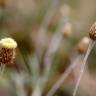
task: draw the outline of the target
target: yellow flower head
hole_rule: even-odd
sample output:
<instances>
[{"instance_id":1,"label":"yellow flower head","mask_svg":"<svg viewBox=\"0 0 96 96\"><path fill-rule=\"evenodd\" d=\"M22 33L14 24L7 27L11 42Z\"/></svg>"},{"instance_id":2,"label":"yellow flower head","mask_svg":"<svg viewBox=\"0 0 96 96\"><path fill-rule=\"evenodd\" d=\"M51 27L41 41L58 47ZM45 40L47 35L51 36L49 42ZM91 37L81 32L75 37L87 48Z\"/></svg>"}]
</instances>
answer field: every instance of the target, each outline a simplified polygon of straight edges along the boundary
<instances>
[{"instance_id":1,"label":"yellow flower head","mask_svg":"<svg viewBox=\"0 0 96 96\"><path fill-rule=\"evenodd\" d=\"M0 41L0 45L5 48L11 49L15 49L17 46L17 44L15 40L11 38L6 38L8 37L1 39Z\"/></svg>"}]
</instances>

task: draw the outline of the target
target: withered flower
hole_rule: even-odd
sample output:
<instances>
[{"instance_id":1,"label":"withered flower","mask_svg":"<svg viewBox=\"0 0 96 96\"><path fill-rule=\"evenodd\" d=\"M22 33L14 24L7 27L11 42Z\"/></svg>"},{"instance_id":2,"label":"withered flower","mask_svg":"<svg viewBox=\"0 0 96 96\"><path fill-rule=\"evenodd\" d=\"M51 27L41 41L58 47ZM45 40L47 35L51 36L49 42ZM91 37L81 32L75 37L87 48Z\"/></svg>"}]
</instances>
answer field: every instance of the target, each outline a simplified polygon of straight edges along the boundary
<instances>
[{"instance_id":1,"label":"withered flower","mask_svg":"<svg viewBox=\"0 0 96 96\"><path fill-rule=\"evenodd\" d=\"M96 22L95 22L90 29L89 34L89 35L92 40L96 40Z\"/></svg>"}]
</instances>

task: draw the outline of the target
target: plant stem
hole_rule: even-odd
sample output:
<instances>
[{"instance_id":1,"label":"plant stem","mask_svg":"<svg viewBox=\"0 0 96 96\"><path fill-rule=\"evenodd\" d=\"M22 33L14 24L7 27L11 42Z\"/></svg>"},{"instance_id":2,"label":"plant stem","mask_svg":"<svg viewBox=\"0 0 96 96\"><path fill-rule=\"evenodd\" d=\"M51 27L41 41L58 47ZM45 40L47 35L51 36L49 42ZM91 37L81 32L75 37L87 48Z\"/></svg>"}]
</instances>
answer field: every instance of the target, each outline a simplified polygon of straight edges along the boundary
<instances>
[{"instance_id":1,"label":"plant stem","mask_svg":"<svg viewBox=\"0 0 96 96\"><path fill-rule=\"evenodd\" d=\"M42 86L43 86L42 83L40 79L37 81L37 84L35 85L35 87L31 96L42 96L42 89L44 88ZM41 85L42 85L42 86Z\"/></svg>"},{"instance_id":2,"label":"plant stem","mask_svg":"<svg viewBox=\"0 0 96 96\"><path fill-rule=\"evenodd\" d=\"M83 56L80 55L76 57L78 58L75 59L75 62L74 60L72 64L69 64L71 65L67 68L69 69L65 69L67 70L62 74L60 78L51 89L46 96L53 96L56 91L61 87L59 86L63 86L61 85L65 82L64 81L75 67L76 67L78 62L82 59L81 57Z\"/></svg>"},{"instance_id":3,"label":"plant stem","mask_svg":"<svg viewBox=\"0 0 96 96\"><path fill-rule=\"evenodd\" d=\"M40 74L39 75L40 71L39 61L36 53L35 53L32 55L28 56L29 64L30 64L30 68L32 72L32 79L33 77L35 82L34 82L35 84L38 79Z\"/></svg>"},{"instance_id":4,"label":"plant stem","mask_svg":"<svg viewBox=\"0 0 96 96\"><path fill-rule=\"evenodd\" d=\"M27 96L27 95L24 89L24 80L23 82L24 78L22 75L21 73L21 75L16 73L17 74L12 74L12 78L15 84L16 88L17 96Z\"/></svg>"},{"instance_id":5,"label":"plant stem","mask_svg":"<svg viewBox=\"0 0 96 96\"><path fill-rule=\"evenodd\" d=\"M81 66L80 74L77 81L73 94L73 96L77 96L76 95L80 82L81 79L85 68L86 62L91 51L95 43L95 42L91 40L89 44L89 46L84 58L83 62Z\"/></svg>"},{"instance_id":6,"label":"plant stem","mask_svg":"<svg viewBox=\"0 0 96 96\"><path fill-rule=\"evenodd\" d=\"M0 69L0 74L2 75L4 72L6 64L5 66L5 64L1 64Z\"/></svg>"},{"instance_id":7,"label":"plant stem","mask_svg":"<svg viewBox=\"0 0 96 96\"><path fill-rule=\"evenodd\" d=\"M58 26L55 33L54 34L51 40L51 43L50 43L47 51L44 59L44 64L45 68L43 74L44 72L43 77L45 78L45 82L47 80L51 69L52 61L54 56L54 52L55 54L58 49L61 43L64 38L62 32L63 28L67 21L67 17L66 19L65 16L62 16L60 19Z\"/></svg>"},{"instance_id":8,"label":"plant stem","mask_svg":"<svg viewBox=\"0 0 96 96\"><path fill-rule=\"evenodd\" d=\"M47 32L49 30L47 30L50 23L58 8L60 1L58 0L51 0L51 3L47 11L41 24L37 35L37 39L36 39L38 43L44 47L43 44L44 46L46 42ZM37 45L36 51L37 55L38 53L39 61L41 61L41 56L42 58L41 54L42 55L44 50L43 49L43 48L39 46L39 49Z\"/></svg>"},{"instance_id":9,"label":"plant stem","mask_svg":"<svg viewBox=\"0 0 96 96\"><path fill-rule=\"evenodd\" d=\"M44 42L44 38L43 40L44 37L42 37L44 33L45 34L47 32L47 28L49 25L53 17L57 10L59 4L59 0L52 0L51 3L51 4L48 9L46 14L45 15L40 27L38 34L37 38L38 36L38 42L39 42L42 43L42 39ZM42 95L42 90L40 88L40 83L38 86L38 82L39 82L41 81L37 80L36 79L37 83L33 91L32 96L38 96ZM40 63L41 59L41 56L43 52L42 48L38 48L40 49L36 48L36 55L40 58L39 61ZM33 72L35 72L38 66L39 70L40 70L40 68L38 64L35 66L36 68L34 69L35 71ZM39 76L38 78L40 79L42 77ZM44 29L44 31L41 30ZM44 36L45 36L46 35L44 35ZM42 45L42 44L41 43L41 45ZM39 55L40 55L40 56L39 57ZM43 86L43 85L42 84L42 86ZM42 89L43 89L43 88L42 87ZM41 41L41 42L40 42L40 41ZM34 67L33 67L33 68L34 68Z\"/></svg>"}]
</instances>

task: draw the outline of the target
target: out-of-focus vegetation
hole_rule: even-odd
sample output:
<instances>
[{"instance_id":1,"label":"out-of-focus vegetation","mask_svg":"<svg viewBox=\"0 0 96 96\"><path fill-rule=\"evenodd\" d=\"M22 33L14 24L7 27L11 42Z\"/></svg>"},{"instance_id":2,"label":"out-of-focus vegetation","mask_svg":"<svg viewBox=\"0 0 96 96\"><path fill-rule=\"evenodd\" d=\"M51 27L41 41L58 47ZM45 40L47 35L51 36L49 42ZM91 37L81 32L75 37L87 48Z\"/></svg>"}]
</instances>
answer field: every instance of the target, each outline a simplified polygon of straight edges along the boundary
<instances>
[{"instance_id":1,"label":"out-of-focus vegetation","mask_svg":"<svg viewBox=\"0 0 96 96\"><path fill-rule=\"evenodd\" d=\"M14 38L17 42L18 43L18 47L16 51L16 58L14 64L10 64L6 65L4 73L0 77L0 96L47 96L47 94L56 82L72 63L73 62L77 63L78 65L72 71L66 79L63 84L61 84L60 88L56 90L55 94L52 96L72 96L72 94L76 84L76 81L78 77L80 69L80 65L82 64L82 57L83 59L85 53L81 54L82 49L81 47L85 47L84 45L80 45L80 46L81 50L79 50L81 53L78 52L78 45L82 39L83 37L88 36L88 33L90 28L92 24L95 20L96 10L96 0L0 0L0 39L4 38L5 37L10 37ZM78 96L95 96L96 94L95 89L96 91L96 75L95 77L96 71L96 54L95 56L96 51L95 46L94 47L88 58L87 63L83 77L80 83L79 89L77 95ZM77 57L78 57L79 62L75 62Z\"/></svg>"}]
</instances>

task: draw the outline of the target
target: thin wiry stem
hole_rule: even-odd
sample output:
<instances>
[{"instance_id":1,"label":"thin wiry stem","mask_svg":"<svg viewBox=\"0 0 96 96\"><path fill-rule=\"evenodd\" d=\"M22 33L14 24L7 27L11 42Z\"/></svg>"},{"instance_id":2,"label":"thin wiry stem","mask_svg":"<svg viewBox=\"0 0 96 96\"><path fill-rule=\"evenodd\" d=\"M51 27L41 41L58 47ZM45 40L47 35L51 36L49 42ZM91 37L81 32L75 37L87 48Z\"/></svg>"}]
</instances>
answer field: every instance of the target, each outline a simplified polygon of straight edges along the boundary
<instances>
[{"instance_id":1,"label":"thin wiry stem","mask_svg":"<svg viewBox=\"0 0 96 96\"><path fill-rule=\"evenodd\" d=\"M42 87L43 87L42 89L43 89L46 82L47 82L49 76L50 70L51 69L51 64L52 64L53 57L55 52L57 51L63 38L62 29L63 29L64 25L67 21L64 16L61 17L58 28L56 30L55 34L53 35L51 42L49 45L47 52L46 52L45 59L44 59L45 69L44 69L44 73L42 78L42 81L43 83L42 83ZM33 96L33 95L35 96L34 94L32 95ZM39 89L39 86L38 86ZM41 92L41 93L43 93ZM37 88L37 87L36 87ZM42 91L42 90L41 91Z\"/></svg>"},{"instance_id":2,"label":"thin wiry stem","mask_svg":"<svg viewBox=\"0 0 96 96\"><path fill-rule=\"evenodd\" d=\"M60 78L51 89L46 96L53 96L55 93L60 87L61 85L62 87L62 83L63 84L65 80L71 72L77 65L78 63L82 58L82 56L80 55L78 56L77 57L73 62L74 63L70 64L71 65L67 68L69 69L65 69L67 70L62 74Z\"/></svg>"},{"instance_id":3,"label":"thin wiry stem","mask_svg":"<svg viewBox=\"0 0 96 96\"><path fill-rule=\"evenodd\" d=\"M51 21L57 9L57 7L59 5L59 0L52 0L52 2L49 8L48 9L47 13L45 15L44 19L43 19L41 26L40 26L40 29L39 29L39 35L38 35L40 40L37 41L41 41L42 38L42 32L43 34L46 32L47 32L47 28L49 26L51 20ZM37 96L37 94L40 94L38 96L41 96L42 95L42 90L40 90L40 88L41 86L36 84L35 88L34 88L34 91L33 91L32 96ZM38 48L36 49L36 54L38 54L39 52L42 53L42 50L39 49ZM39 68L39 65L37 64L37 66ZM38 82L41 82L37 80L37 84ZM37 89L39 93L37 93ZM41 30L44 29L44 31ZM43 32L44 32L44 33ZM35 70L35 69L34 70ZM43 86L43 85L42 85Z\"/></svg>"},{"instance_id":4,"label":"thin wiry stem","mask_svg":"<svg viewBox=\"0 0 96 96\"><path fill-rule=\"evenodd\" d=\"M4 72L6 64L5 66L5 64L1 64L0 69L0 74L2 75Z\"/></svg>"},{"instance_id":5,"label":"thin wiry stem","mask_svg":"<svg viewBox=\"0 0 96 96\"><path fill-rule=\"evenodd\" d=\"M46 41L47 32L48 32L48 27L55 13L55 14L58 8L60 0L52 0L50 6L49 7L40 26L37 36L37 39L36 40L37 40L37 42L39 42L42 45L45 44ZM38 46L37 45L36 52L38 54L38 57L39 57L39 62L40 61L42 56L41 55L43 54L43 52L44 51L43 48L41 48L40 47L38 48ZM39 56L40 55L40 56Z\"/></svg>"},{"instance_id":6,"label":"thin wiry stem","mask_svg":"<svg viewBox=\"0 0 96 96\"><path fill-rule=\"evenodd\" d=\"M63 28L67 21L67 19L63 16L62 16L59 22L59 24L54 35L53 36L50 44L49 45L48 49L45 56L44 63L45 68L43 73L45 74L43 76L45 80L43 81L46 82L49 76L50 70L51 70L52 62L54 55L54 54L58 49L63 39L63 35L62 32Z\"/></svg>"},{"instance_id":7,"label":"thin wiry stem","mask_svg":"<svg viewBox=\"0 0 96 96\"><path fill-rule=\"evenodd\" d=\"M77 96L76 95L80 82L81 79L85 68L86 62L91 51L95 43L95 42L91 40L89 44L89 46L86 54L84 58L83 62L81 66L80 74L77 81L73 94L73 96Z\"/></svg>"},{"instance_id":8,"label":"thin wiry stem","mask_svg":"<svg viewBox=\"0 0 96 96\"><path fill-rule=\"evenodd\" d=\"M34 52L33 56L29 55L31 56L28 56L29 64L30 64L30 68L32 72L32 78L34 78L34 82L35 84L38 78L39 78L40 68L39 69L40 65L39 67L39 61L37 56Z\"/></svg>"}]
</instances>

